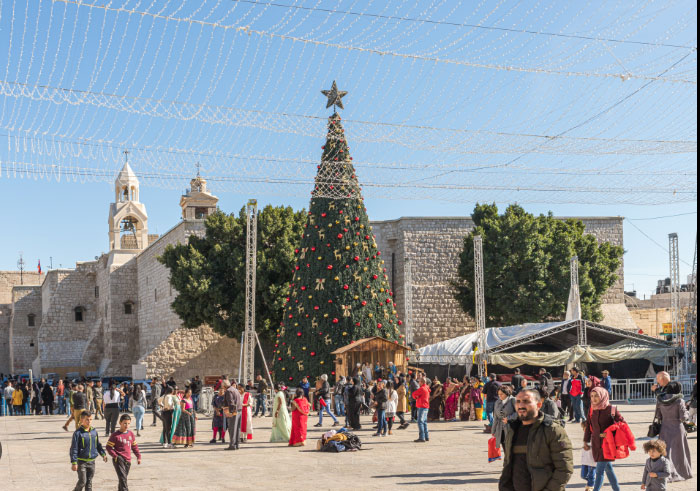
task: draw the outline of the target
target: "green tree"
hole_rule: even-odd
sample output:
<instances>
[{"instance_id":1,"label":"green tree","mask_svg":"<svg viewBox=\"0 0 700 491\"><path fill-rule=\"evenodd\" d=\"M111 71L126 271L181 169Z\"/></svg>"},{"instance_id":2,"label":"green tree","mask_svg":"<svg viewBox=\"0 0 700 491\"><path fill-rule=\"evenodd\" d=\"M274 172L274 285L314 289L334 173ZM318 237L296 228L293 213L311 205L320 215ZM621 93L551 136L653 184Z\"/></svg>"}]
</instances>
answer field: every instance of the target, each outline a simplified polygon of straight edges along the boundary
<instances>
[{"instance_id":1,"label":"green tree","mask_svg":"<svg viewBox=\"0 0 700 491\"><path fill-rule=\"evenodd\" d=\"M333 374L334 358L330 353L361 338L379 336L398 342L401 337L399 330L401 323L397 316L384 265L371 228L339 116L335 113L328 119L328 135L317 174L308 217L299 246L295 249L296 259L295 272L286 301L287 305L279 328L274 359L275 377L290 382L297 382L304 376L313 377L326 373Z\"/></svg>"},{"instance_id":2,"label":"green tree","mask_svg":"<svg viewBox=\"0 0 700 491\"><path fill-rule=\"evenodd\" d=\"M533 216L518 205L510 205L501 216L496 205L476 205L472 216L475 224L474 230L465 237L459 265L456 297L467 314L475 316L473 237L478 234L483 237L484 283L487 326L493 327L564 319L570 287L570 259L577 254L579 262L579 285L583 318L594 321L602 320L601 303L602 297L618 278L616 273L621 263L623 248L606 242L599 244L593 235L585 234L583 222L574 219L560 220L548 215Z\"/></svg>"},{"instance_id":3,"label":"green tree","mask_svg":"<svg viewBox=\"0 0 700 491\"><path fill-rule=\"evenodd\" d=\"M170 269L170 284L179 292L171 306L182 320L185 327L196 328L204 323L210 325L217 333L239 339L245 324L245 286L246 218L244 207L237 216L218 211L207 218L204 237L191 236L187 244L168 245L159 260ZM261 340L273 341L284 306L284 294L293 276L294 260L294 244L302 233L306 217L306 210L296 212L290 207L273 207L269 205L259 212L256 290L256 328Z\"/></svg>"}]
</instances>

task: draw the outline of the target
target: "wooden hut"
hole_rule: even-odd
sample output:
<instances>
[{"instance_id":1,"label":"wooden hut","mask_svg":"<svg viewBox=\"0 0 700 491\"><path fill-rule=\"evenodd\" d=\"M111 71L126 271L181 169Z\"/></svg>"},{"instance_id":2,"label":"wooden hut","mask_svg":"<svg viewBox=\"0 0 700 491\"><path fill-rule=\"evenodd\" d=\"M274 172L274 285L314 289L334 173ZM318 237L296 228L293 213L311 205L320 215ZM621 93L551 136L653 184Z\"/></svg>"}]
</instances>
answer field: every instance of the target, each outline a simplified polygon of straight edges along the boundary
<instances>
[{"instance_id":1,"label":"wooden hut","mask_svg":"<svg viewBox=\"0 0 700 491\"><path fill-rule=\"evenodd\" d=\"M372 337L358 340L348 345L331 352L335 357L335 366L336 380L343 376L347 377L352 375L357 364L368 363L373 367L376 362L379 362L385 369L389 367L389 362L393 362L399 372L407 372L408 367L407 354L410 350L410 348L396 343L380 337Z\"/></svg>"}]
</instances>

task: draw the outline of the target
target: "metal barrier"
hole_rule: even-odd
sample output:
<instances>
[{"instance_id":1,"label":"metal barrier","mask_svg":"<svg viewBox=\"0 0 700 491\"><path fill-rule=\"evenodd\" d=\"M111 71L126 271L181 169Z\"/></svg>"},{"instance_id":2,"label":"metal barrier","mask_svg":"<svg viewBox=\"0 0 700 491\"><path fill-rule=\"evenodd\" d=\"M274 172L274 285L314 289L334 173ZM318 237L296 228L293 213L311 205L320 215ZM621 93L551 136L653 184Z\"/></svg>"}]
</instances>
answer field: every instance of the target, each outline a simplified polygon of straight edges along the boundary
<instances>
[{"instance_id":1,"label":"metal barrier","mask_svg":"<svg viewBox=\"0 0 700 491\"><path fill-rule=\"evenodd\" d=\"M657 381L652 378L645 378L641 379L613 379L612 384L612 389L611 400L616 401L625 401L629 402L638 401L653 401L655 398L651 388ZM689 396L692 392L694 382L694 378L687 376L678 377L674 376L671 380L680 382L682 386L682 391L685 396Z\"/></svg>"},{"instance_id":2,"label":"metal barrier","mask_svg":"<svg viewBox=\"0 0 700 491\"><path fill-rule=\"evenodd\" d=\"M208 416L212 414L213 408L212 404L214 396L214 391L212 387L203 387L199 397L198 408L198 412Z\"/></svg>"}]
</instances>

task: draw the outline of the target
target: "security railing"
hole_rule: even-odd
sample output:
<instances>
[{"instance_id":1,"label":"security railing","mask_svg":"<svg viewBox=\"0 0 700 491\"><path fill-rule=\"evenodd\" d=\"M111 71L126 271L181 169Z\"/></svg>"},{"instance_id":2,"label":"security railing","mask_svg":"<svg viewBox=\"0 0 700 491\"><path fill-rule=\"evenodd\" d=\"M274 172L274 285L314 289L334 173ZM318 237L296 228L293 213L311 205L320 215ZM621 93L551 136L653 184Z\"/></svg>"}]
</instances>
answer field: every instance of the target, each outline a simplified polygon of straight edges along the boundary
<instances>
[{"instance_id":1,"label":"security railing","mask_svg":"<svg viewBox=\"0 0 700 491\"><path fill-rule=\"evenodd\" d=\"M636 401L653 401L655 397L652 391L652 386L656 384L656 380L652 378L644 378L640 379L613 379L612 384L612 389L611 400L616 401L625 401L629 402ZM674 376L672 380L680 382L682 386L682 391L685 396L689 396L692 392L694 382L694 378L689 376L676 377Z\"/></svg>"}]
</instances>

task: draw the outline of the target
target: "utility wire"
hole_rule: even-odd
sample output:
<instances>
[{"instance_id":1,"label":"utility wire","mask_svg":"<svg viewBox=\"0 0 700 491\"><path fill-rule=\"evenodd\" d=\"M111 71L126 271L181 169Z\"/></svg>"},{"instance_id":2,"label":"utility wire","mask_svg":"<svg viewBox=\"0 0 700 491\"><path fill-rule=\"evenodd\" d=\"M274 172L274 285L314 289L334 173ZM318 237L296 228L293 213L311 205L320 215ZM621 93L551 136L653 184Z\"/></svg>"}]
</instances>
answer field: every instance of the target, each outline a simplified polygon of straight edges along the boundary
<instances>
[{"instance_id":1,"label":"utility wire","mask_svg":"<svg viewBox=\"0 0 700 491\"><path fill-rule=\"evenodd\" d=\"M297 10L312 11L334 14L348 15L399 21L404 21L469 28L536 35L604 42L626 44L642 45L660 47L679 48L693 50L697 50L697 46L680 45L642 41L637 41L570 34L501 27L495 26L488 26L476 24L460 23L446 21L408 17L403 17L333 9L283 4L274 2L264 2L256 0L230 0L234 2L270 7L278 7Z\"/></svg>"}]
</instances>

